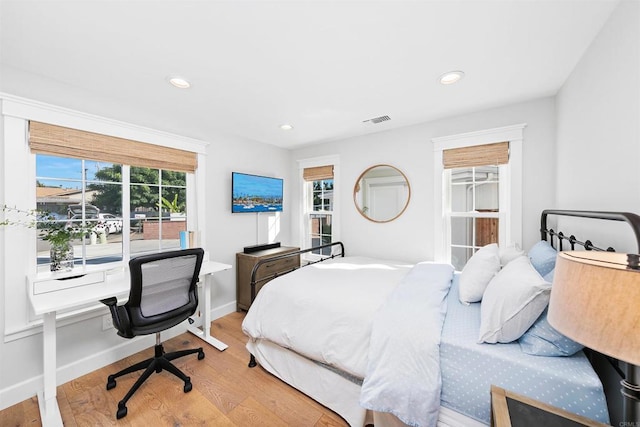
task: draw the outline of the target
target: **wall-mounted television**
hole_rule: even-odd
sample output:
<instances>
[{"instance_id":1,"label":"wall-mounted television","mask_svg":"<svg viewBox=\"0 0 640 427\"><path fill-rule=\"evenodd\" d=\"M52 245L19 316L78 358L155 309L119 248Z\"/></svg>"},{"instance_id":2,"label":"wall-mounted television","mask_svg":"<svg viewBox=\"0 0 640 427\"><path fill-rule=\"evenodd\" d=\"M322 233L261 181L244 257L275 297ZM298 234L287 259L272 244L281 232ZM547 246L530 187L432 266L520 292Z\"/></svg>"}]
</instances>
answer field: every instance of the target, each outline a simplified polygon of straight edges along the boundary
<instances>
[{"instance_id":1,"label":"wall-mounted television","mask_svg":"<svg viewBox=\"0 0 640 427\"><path fill-rule=\"evenodd\" d=\"M242 173L236 172L232 172L232 213L267 212L279 212L283 210L283 179Z\"/></svg>"}]
</instances>

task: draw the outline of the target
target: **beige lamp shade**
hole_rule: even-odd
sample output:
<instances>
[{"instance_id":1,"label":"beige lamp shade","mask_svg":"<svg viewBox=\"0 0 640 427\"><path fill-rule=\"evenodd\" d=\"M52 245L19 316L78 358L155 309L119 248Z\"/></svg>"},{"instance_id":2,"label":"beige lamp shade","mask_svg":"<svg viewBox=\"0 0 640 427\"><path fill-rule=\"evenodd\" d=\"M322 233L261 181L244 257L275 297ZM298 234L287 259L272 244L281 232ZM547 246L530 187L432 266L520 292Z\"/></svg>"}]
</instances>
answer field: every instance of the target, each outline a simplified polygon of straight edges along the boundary
<instances>
[{"instance_id":1,"label":"beige lamp shade","mask_svg":"<svg viewBox=\"0 0 640 427\"><path fill-rule=\"evenodd\" d=\"M550 300L548 316L549 323L561 333L591 349L629 363L640 365L640 270L627 267L627 254L610 252L573 251L559 253L557 258Z\"/></svg>"}]
</instances>

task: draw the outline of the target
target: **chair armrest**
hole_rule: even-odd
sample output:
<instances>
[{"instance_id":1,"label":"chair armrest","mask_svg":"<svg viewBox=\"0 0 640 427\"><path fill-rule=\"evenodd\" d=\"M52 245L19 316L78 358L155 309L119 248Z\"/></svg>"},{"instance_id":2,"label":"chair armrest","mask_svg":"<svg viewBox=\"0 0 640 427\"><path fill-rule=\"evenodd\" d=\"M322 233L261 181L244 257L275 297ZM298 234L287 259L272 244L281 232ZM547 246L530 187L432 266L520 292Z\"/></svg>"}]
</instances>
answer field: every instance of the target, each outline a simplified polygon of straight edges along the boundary
<instances>
[{"instance_id":1,"label":"chair armrest","mask_svg":"<svg viewBox=\"0 0 640 427\"><path fill-rule=\"evenodd\" d=\"M108 306L110 310L113 322L113 327L118 331L118 335L127 338L132 338L135 336L131 330L131 326L129 318L129 314L124 306L117 306L117 297L111 297L106 299L101 300L100 302Z\"/></svg>"},{"instance_id":2,"label":"chair armrest","mask_svg":"<svg viewBox=\"0 0 640 427\"><path fill-rule=\"evenodd\" d=\"M100 300L100 302L110 307L113 306L117 305L117 298L115 297L111 297L106 299Z\"/></svg>"}]
</instances>

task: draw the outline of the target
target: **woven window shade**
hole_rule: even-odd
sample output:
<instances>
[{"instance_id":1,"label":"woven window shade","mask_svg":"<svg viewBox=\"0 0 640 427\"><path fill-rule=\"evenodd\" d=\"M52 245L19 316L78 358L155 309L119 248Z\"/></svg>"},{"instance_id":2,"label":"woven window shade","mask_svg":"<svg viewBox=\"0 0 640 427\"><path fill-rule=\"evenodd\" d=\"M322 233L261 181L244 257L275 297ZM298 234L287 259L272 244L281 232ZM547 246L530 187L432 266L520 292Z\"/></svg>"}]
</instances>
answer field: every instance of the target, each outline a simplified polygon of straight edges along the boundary
<instances>
[{"instance_id":1,"label":"woven window shade","mask_svg":"<svg viewBox=\"0 0 640 427\"><path fill-rule=\"evenodd\" d=\"M321 166L317 167L305 168L303 172L303 177L305 181L313 181L333 179L333 165L329 165L325 166Z\"/></svg>"},{"instance_id":2,"label":"woven window shade","mask_svg":"<svg viewBox=\"0 0 640 427\"><path fill-rule=\"evenodd\" d=\"M197 154L193 152L146 143L84 131L54 125L31 121L29 131L29 142L31 151L35 153L94 160L127 165L193 173L197 167Z\"/></svg>"},{"instance_id":3,"label":"woven window shade","mask_svg":"<svg viewBox=\"0 0 640 427\"><path fill-rule=\"evenodd\" d=\"M443 165L445 169L470 167L479 166L507 164L509 160L509 142L500 142L491 144L472 146L453 149L448 149L443 151Z\"/></svg>"}]
</instances>

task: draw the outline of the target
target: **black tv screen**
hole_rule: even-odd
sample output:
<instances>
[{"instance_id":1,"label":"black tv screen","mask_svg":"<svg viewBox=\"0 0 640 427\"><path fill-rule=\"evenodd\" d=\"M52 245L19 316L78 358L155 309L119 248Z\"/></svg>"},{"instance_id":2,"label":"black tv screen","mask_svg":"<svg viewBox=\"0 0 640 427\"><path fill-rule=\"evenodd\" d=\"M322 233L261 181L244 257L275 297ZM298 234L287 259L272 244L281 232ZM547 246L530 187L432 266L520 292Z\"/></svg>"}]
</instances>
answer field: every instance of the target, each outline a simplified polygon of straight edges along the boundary
<instances>
[{"instance_id":1,"label":"black tv screen","mask_svg":"<svg viewBox=\"0 0 640 427\"><path fill-rule=\"evenodd\" d=\"M260 212L279 212L283 210L283 179L247 174L236 172L232 172L232 212L237 213Z\"/></svg>"}]
</instances>

